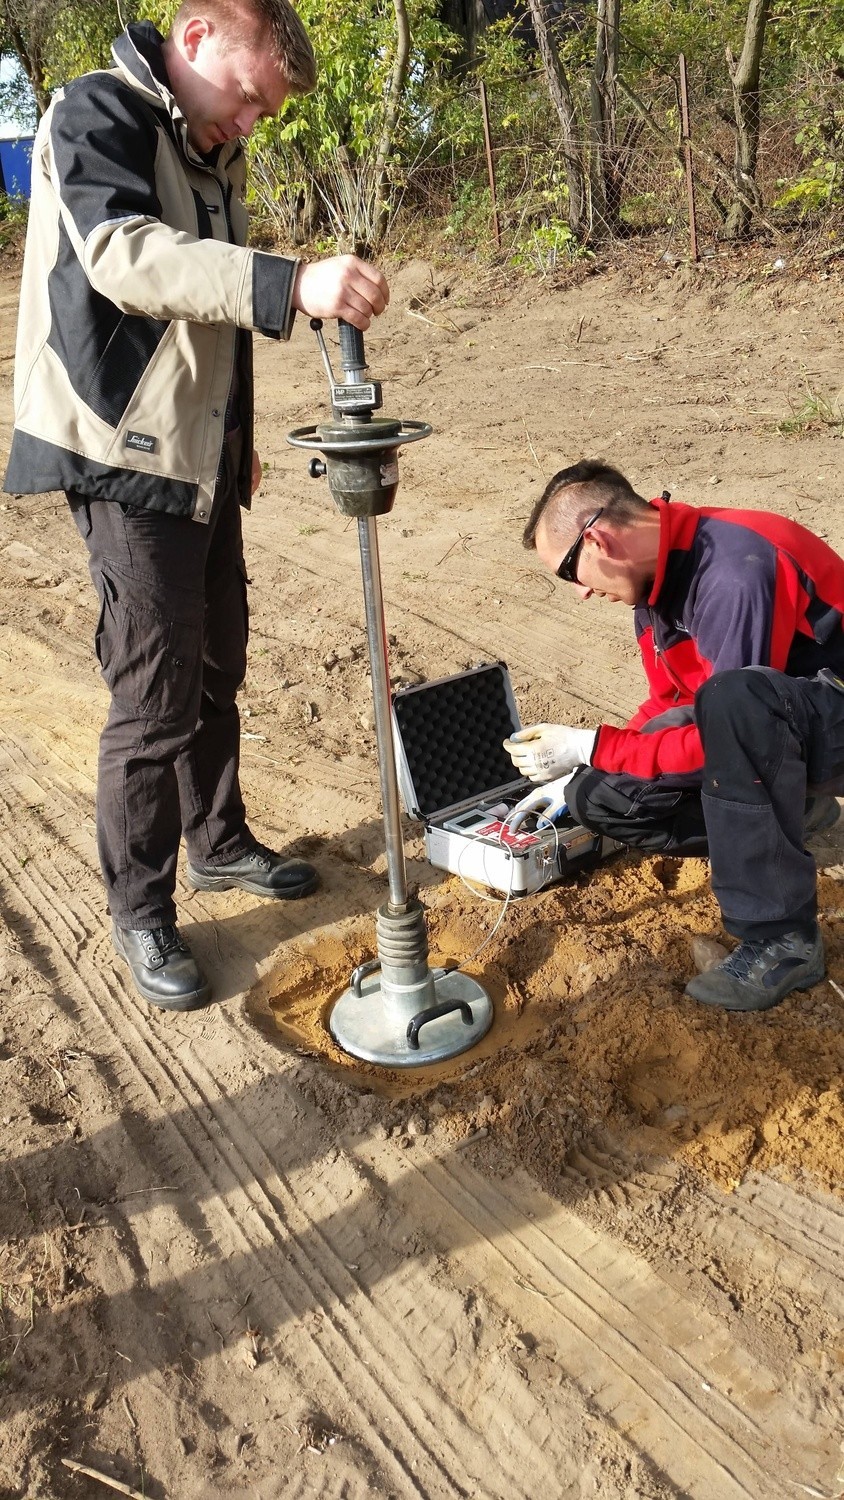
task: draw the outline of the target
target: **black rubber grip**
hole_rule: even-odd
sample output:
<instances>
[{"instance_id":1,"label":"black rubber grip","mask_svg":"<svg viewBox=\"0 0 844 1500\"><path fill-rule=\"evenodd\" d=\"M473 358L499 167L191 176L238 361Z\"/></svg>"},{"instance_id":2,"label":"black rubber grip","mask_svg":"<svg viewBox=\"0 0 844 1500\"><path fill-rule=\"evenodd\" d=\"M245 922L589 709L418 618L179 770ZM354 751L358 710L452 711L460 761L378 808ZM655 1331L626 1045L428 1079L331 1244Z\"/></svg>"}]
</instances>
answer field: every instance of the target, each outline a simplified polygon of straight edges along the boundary
<instances>
[{"instance_id":1,"label":"black rubber grip","mask_svg":"<svg viewBox=\"0 0 844 1500\"><path fill-rule=\"evenodd\" d=\"M474 1020L472 1010L468 1002L459 1000L446 1000L437 1005L425 1009L413 1017L407 1026L406 1037L409 1047L417 1051L420 1047L419 1036L422 1027L428 1022L459 1010L464 1024L472 1025Z\"/></svg>"},{"instance_id":2,"label":"black rubber grip","mask_svg":"<svg viewBox=\"0 0 844 1500\"><path fill-rule=\"evenodd\" d=\"M359 329L340 318L338 325L342 367L346 371L365 370L366 364L363 334Z\"/></svg>"}]
</instances>

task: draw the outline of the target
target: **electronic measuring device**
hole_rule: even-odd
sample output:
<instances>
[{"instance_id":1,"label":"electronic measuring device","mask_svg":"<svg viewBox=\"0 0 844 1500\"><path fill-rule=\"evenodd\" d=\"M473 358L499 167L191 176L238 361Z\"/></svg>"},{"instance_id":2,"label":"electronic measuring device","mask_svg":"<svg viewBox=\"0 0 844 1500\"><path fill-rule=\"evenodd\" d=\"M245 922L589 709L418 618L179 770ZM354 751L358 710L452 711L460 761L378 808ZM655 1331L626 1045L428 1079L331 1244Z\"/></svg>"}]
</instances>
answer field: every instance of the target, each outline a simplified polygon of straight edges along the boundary
<instances>
[{"instance_id":1,"label":"electronic measuring device","mask_svg":"<svg viewBox=\"0 0 844 1500\"><path fill-rule=\"evenodd\" d=\"M505 824L516 805L536 786L523 778L513 778L514 767L502 741L521 727L506 664L492 662L455 675L397 691L392 695L392 721L399 787L406 812L423 823L426 850L430 864L507 895L522 896L569 877L579 869L594 865L622 847L614 840L593 834L567 815L553 822L531 817L513 833Z\"/></svg>"}]
</instances>

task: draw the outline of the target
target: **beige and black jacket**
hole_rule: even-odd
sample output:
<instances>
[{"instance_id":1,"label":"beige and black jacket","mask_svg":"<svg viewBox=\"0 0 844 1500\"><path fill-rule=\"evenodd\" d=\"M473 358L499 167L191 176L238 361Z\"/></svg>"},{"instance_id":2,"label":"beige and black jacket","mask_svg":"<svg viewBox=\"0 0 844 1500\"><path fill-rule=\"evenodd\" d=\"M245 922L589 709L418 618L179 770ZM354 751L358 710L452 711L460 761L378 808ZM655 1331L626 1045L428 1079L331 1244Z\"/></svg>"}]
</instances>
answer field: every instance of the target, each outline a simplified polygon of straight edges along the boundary
<instances>
[{"instance_id":1,"label":"beige and black jacket","mask_svg":"<svg viewBox=\"0 0 844 1500\"><path fill-rule=\"evenodd\" d=\"M198 156L188 144L185 121L169 90L158 31L147 22L130 26L114 45L114 68L79 77L56 95L37 132L32 158L32 194L21 293L15 372L15 428L4 488L16 493L68 490L208 522L226 429L243 428L242 500L248 504L252 425L251 329L286 339L292 323L291 293L297 261L246 249L245 164L242 141L229 142L208 158ZM233 388L237 410L227 409Z\"/></svg>"}]
</instances>

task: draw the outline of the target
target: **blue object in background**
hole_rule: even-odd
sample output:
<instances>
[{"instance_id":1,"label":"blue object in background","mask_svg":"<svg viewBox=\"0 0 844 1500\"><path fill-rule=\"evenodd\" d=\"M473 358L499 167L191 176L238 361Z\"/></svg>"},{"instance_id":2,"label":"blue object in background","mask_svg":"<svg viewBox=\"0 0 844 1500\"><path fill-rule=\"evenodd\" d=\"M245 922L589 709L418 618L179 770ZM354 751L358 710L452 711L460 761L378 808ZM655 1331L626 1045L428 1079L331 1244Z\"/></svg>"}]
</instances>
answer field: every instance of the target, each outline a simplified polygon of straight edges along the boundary
<instances>
[{"instance_id":1,"label":"blue object in background","mask_svg":"<svg viewBox=\"0 0 844 1500\"><path fill-rule=\"evenodd\" d=\"M0 139L0 169L2 169L3 189L10 198L15 196L29 199L31 187L31 160L34 136L30 134L8 139Z\"/></svg>"}]
</instances>

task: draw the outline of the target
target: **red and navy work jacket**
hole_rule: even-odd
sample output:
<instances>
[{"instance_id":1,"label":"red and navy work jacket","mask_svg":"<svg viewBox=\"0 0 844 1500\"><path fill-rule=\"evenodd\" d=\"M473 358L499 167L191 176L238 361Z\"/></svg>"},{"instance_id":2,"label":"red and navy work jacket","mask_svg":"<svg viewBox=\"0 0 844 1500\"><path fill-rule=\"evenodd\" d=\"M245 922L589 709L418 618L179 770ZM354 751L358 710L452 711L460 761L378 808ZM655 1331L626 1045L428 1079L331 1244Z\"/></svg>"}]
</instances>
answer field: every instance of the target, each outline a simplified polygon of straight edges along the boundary
<instances>
[{"instance_id":1,"label":"red and navy work jacket","mask_svg":"<svg viewBox=\"0 0 844 1500\"><path fill-rule=\"evenodd\" d=\"M702 747L691 709L697 689L717 671L757 665L771 667L792 676L813 676L825 665L844 676L844 562L826 543L797 523L768 512L694 507L657 500L651 503L660 510L661 533L656 575L648 601L635 606L634 621L650 693L626 727L600 726L592 761L597 768L651 779L667 775L696 778L703 765Z\"/></svg>"}]
</instances>

